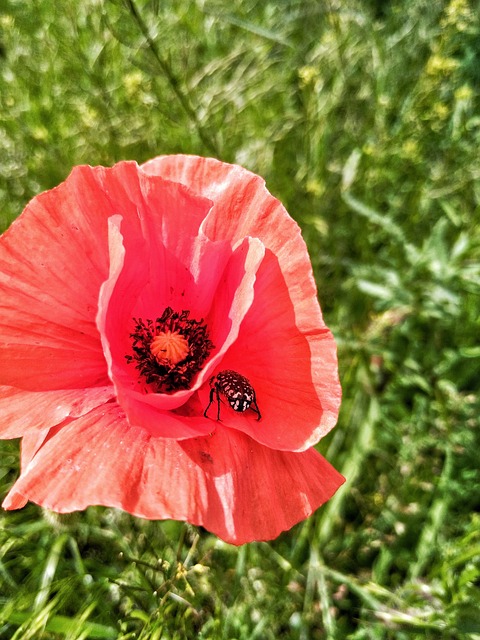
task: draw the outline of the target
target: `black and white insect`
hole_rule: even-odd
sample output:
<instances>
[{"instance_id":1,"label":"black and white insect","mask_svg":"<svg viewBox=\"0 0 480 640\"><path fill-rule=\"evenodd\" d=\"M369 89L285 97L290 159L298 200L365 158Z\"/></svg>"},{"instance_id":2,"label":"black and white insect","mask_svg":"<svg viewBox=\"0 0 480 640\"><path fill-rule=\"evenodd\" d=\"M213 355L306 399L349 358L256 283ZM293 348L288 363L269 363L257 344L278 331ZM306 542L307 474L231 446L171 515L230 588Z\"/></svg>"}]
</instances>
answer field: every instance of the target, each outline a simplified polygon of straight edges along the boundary
<instances>
[{"instance_id":1,"label":"black and white insect","mask_svg":"<svg viewBox=\"0 0 480 640\"><path fill-rule=\"evenodd\" d=\"M209 382L211 388L209 403L203 415L208 418L207 413L212 403L216 400L217 404L217 420L220 421L220 410L221 396L224 396L231 408L238 412L246 412L249 408L257 414L257 420L261 419L260 411L257 404L255 391L249 380L240 374L232 370L223 370L211 378Z\"/></svg>"}]
</instances>

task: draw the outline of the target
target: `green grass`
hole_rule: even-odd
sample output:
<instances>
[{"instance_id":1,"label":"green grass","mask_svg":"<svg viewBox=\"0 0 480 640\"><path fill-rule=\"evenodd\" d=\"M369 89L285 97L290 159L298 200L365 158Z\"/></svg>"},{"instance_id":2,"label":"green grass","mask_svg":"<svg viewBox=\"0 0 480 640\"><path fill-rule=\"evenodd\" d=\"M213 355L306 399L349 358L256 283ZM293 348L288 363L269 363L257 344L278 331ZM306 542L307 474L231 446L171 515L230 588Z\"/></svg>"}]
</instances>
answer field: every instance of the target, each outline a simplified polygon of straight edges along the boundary
<instances>
[{"instance_id":1,"label":"green grass","mask_svg":"<svg viewBox=\"0 0 480 640\"><path fill-rule=\"evenodd\" d=\"M0 514L0 639L77 640L81 638L247 640L273 638L351 640L427 638L449 640L480 636L479 366L480 302L480 11L474 0L332 0L326 1L180 0L176 2L4 0L0 10L0 226L4 230L33 195L59 183L75 164L111 164L120 159L146 160L160 153L197 153L237 162L264 176L270 189L300 223L311 254L326 320L338 339L344 400L338 426L318 447L349 480L335 498L308 520L273 542L234 548L206 533L176 522L151 523L114 510L93 508L71 517L57 517L29 504L23 511ZM1 494L5 494L18 472L18 442L2 442L0 464Z\"/></svg>"}]
</instances>

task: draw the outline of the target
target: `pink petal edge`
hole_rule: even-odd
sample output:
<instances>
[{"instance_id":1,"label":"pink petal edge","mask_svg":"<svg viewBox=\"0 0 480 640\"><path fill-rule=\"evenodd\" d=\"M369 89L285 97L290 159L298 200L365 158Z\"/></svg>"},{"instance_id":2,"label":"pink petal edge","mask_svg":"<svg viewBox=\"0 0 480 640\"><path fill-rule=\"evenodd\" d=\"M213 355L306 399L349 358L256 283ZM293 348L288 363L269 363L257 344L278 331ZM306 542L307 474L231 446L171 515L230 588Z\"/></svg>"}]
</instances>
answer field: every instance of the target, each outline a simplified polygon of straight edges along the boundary
<instances>
[{"instance_id":1,"label":"pink petal edge","mask_svg":"<svg viewBox=\"0 0 480 640\"><path fill-rule=\"evenodd\" d=\"M270 540L308 516L331 497L344 481L343 477L313 449L300 453L277 452L259 445L243 434L220 426L212 436L179 441L152 437L144 430L128 426L121 408L111 403L67 425L43 445L24 470L4 502L5 509L19 508L28 499L42 506L62 513L85 509L88 505L102 505L120 508L134 515L150 519L177 519L203 526L226 541L238 545L255 540Z\"/></svg>"}]
</instances>

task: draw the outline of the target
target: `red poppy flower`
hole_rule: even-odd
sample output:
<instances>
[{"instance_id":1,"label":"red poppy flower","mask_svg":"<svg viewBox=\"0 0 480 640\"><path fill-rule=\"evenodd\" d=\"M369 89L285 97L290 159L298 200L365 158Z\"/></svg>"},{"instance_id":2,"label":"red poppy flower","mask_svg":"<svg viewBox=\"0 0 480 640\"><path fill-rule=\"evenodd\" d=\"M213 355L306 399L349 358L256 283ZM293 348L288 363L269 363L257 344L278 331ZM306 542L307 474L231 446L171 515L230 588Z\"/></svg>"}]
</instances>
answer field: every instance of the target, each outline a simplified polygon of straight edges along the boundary
<instances>
[{"instance_id":1,"label":"red poppy flower","mask_svg":"<svg viewBox=\"0 0 480 640\"><path fill-rule=\"evenodd\" d=\"M174 518L203 526L231 543L271 539L309 515L333 495L344 479L311 447L335 425L340 399L335 343L322 319L308 255L298 227L278 201L268 193L261 178L239 167L200 157L174 156L157 158L140 167L135 162L121 162L111 168L82 166L75 168L65 182L33 199L0 241L0 435L5 438L22 437L22 473L3 503L6 509L20 508L29 500L60 513L96 505L109 505L149 519Z\"/></svg>"}]
</instances>

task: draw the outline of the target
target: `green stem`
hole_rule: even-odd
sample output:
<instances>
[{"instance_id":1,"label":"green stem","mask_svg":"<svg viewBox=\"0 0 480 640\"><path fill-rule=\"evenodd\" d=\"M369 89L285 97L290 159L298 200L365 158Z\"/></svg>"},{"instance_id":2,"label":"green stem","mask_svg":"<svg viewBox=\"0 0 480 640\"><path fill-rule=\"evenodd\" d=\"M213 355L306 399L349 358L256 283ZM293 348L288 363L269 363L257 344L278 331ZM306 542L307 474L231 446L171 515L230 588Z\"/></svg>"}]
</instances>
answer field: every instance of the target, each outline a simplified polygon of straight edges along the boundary
<instances>
[{"instance_id":1,"label":"green stem","mask_svg":"<svg viewBox=\"0 0 480 640\"><path fill-rule=\"evenodd\" d=\"M187 96L181 88L179 80L166 60L161 54L156 42L150 34L149 30L138 9L134 0L125 0L128 6L155 59L170 85L184 111L193 123L200 138L205 147L218 156L218 150L214 141L206 134L195 110L191 105Z\"/></svg>"},{"instance_id":2,"label":"green stem","mask_svg":"<svg viewBox=\"0 0 480 640\"><path fill-rule=\"evenodd\" d=\"M453 456L451 447L448 447L446 451L445 460L438 486L438 494L431 507L429 516L430 521L428 525L424 527L417 547L415 556L417 560L410 571L411 578L415 580L422 574L436 548L436 540L447 515L450 502L448 489L450 484L453 471Z\"/></svg>"}]
</instances>

